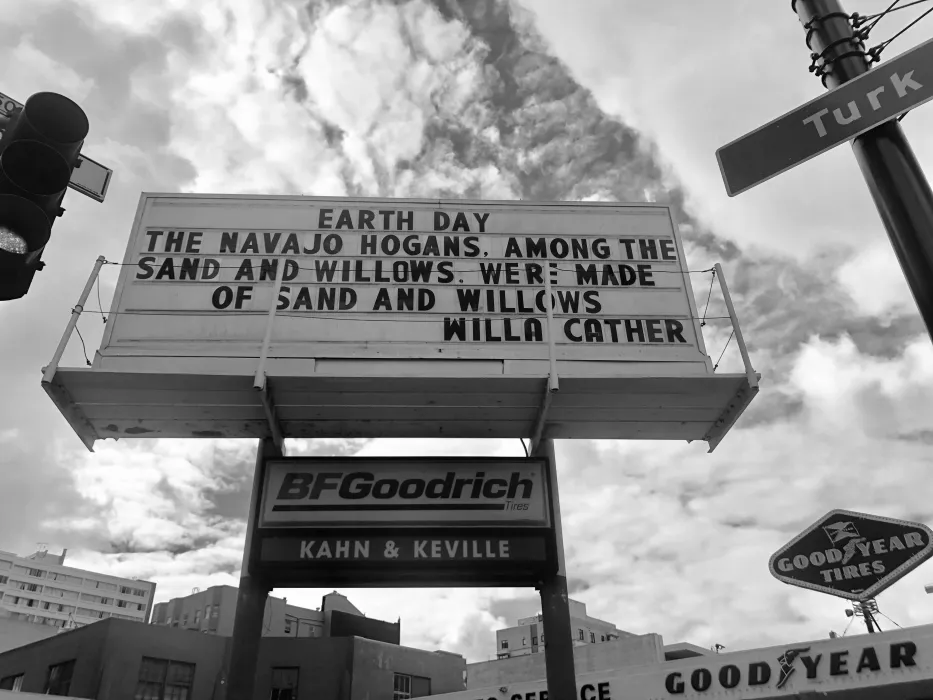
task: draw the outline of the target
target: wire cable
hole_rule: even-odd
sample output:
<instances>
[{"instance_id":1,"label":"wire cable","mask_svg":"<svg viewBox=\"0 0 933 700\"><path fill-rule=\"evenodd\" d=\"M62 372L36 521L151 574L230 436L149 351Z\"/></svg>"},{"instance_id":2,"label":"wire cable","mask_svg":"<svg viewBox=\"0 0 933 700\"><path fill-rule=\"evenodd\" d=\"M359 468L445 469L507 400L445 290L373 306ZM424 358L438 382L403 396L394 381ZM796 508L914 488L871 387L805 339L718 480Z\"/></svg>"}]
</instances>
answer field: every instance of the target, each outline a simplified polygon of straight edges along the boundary
<instances>
[{"instance_id":1,"label":"wire cable","mask_svg":"<svg viewBox=\"0 0 933 700\"><path fill-rule=\"evenodd\" d=\"M873 19L882 17L885 13L893 12L911 7L925 2L929 2L932 0L915 0L906 4L895 7L890 7L884 12L871 15L861 15L855 12L854 16L857 16L856 26L858 26L862 23Z\"/></svg>"},{"instance_id":2,"label":"wire cable","mask_svg":"<svg viewBox=\"0 0 933 700\"><path fill-rule=\"evenodd\" d=\"M352 314L336 312L328 313L304 313L300 311L281 310L276 313L276 317L325 320L364 321L368 323L376 322L380 319L364 318L360 316L375 314L382 314L385 321L398 321L397 314L419 313L414 311L362 311ZM217 316L221 315L232 316L252 316L265 318L268 314L268 309L259 309L252 311L232 311L216 309L203 311L191 310L169 311L109 311L109 315L128 316L159 316L164 317ZM461 311L439 312L432 318L404 318L405 323L437 323L442 315L460 317L469 314L483 315L492 319L510 313L478 311ZM627 317L633 319L655 319L658 315L644 314L632 314ZM669 316L672 320L701 320L700 317L685 315ZM706 320L721 320L732 319L727 315L721 316L707 316ZM543 318L545 312L537 311L532 315L524 318ZM105 314L102 310L85 309L85 313ZM574 316L568 312L557 312L577 319L583 316ZM590 316L586 318L598 319L602 316Z\"/></svg>"},{"instance_id":3,"label":"wire cable","mask_svg":"<svg viewBox=\"0 0 933 700\"><path fill-rule=\"evenodd\" d=\"M723 350L717 361L714 365L713 370L715 372L719 365L735 333L734 328L727 342L723 349Z\"/></svg>"},{"instance_id":4,"label":"wire cable","mask_svg":"<svg viewBox=\"0 0 933 700\"><path fill-rule=\"evenodd\" d=\"M893 624L898 627L898 628L903 629L901 626L888 616L884 613L882 611L878 610L877 612L883 616ZM876 623L877 625L877 620Z\"/></svg>"},{"instance_id":5,"label":"wire cable","mask_svg":"<svg viewBox=\"0 0 933 700\"><path fill-rule=\"evenodd\" d=\"M578 264L590 263L594 264L661 263L674 263L678 261L648 260L635 260L619 261L586 259L574 261ZM390 262L419 260L443 262L453 262L464 258L424 258L411 256L406 258L377 258L377 260ZM701 270L672 270L652 269L649 274L704 274L708 272L715 272L715 267ZM354 261L371 259L358 256L334 256L326 259L336 261L343 259ZM476 268L469 267L452 270L457 273L468 272L483 272L484 268L480 267ZM104 265L137 267L139 263L124 263L112 262L104 260ZM497 262L519 262L534 263L535 259L522 258L524 259L502 259ZM578 271L573 267L566 267L554 264L552 270L571 272ZM216 269L240 269L243 265L219 265ZM296 269L304 271L319 272L317 267L303 267L297 264ZM376 267L361 267L359 271L365 273L375 273ZM262 254L244 255L241 259L250 259L263 258ZM274 259L289 259L277 254L269 254ZM221 254L225 257L242 257L239 255ZM275 270L270 271L271 277L270 281L274 281ZM333 275L337 275L338 271L335 266ZM261 264L254 266L261 271ZM242 280L246 281L258 281L256 280ZM353 272L358 271L354 267Z\"/></svg>"},{"instance_id":6,"label":"wire cable","mask_svg":"<svg viewBox=\"0 0 933 700\"><path fill-rule=\"evenodd\" d=\"M519 438L523 447L525 454L526 459L530 456L529 453L528 448L525 442L524 438Z\"/></svg>"},{"instance_id":7,"label":"wire cable","mask_svg":"<svg viewBox=\"0 0 933 700\"><path fill-rule=\"evenodd\" d=\"M894 10L895 6L901 1L899 0L894 0L891 4L887 9L880 13L874 16L875 17L874 21L870 24L863 30L866 37L873 27L874 28L881 19L890 12Z\"/></svg>"},{"instance_id":8,"label":"wire cable","mask_svg":"<svg viewBox=\"0 0 933 700\"><path fill-rule=\"evenodd\" d=\"M96 285L99 307L102 311L102 304L100 290L100 275L96 275ZM107 316L102 314L102 321L105 325L107 321Z\"/></svg>"},{"instance_id":9,"label":"wire cable","mask_svg":"<svg viewBox=\"0 0 933 700\"><path fill-rule=\"evenodd\" d=\"M908 30L933 11L933 7L931 7L916 18L893 36L876 47L876 54L880 54L888 45Z\"/></svg>"},{"instance_id":10,"label":"wire cable","mask_svg":"<svg viewBox=\"0 0 933 700\"><path fill-rule=\"evenodd\" d=\"M78 326L76 322L75 326L75 330L77 333L81 343L85 360L88 367L92 367L92 364L88 357L85 342Z\"/></svg>"},{"instance_id":11,"label":"wire cable","mask_svg":"<svg viewBox=\"0 0 933 700\"><path fill-rule=\"evenodd\" d=\"M712 289L715 278L716 272L713 268L712 272L709 290L708 291L708 296L703 315L700 325L702 327L706 325L706 316L710 302Z\"/></svg>"},{"instance_id":12,"label":"wire cable","mask_svg":"<svg viewBox=\"0 0 933 700\"><path fill-rule=\"evenodd\" d=\"M844 637L851 626L855 619L855 615L853 615L850 619L849 623L846 627L844 631L841 636Z\"/></svg>"}]
</instances>

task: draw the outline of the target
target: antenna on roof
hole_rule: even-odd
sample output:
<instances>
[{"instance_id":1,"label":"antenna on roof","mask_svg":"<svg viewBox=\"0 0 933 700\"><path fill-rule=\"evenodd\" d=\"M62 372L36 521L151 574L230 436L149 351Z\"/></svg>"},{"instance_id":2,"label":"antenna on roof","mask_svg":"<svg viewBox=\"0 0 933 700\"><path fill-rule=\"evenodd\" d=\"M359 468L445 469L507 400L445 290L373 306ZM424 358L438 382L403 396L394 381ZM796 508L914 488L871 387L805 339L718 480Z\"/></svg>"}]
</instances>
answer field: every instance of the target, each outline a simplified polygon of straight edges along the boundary
<instances>
[{"instance_id":1,"label":"antenna on roof","mask_svg":"<svg viewBox=\"0 0 933 700\"><path fill-rule=\"evenodd\" d=\"M192 594L196 594L200 592L200 588L196 587L195 587L193 588L192 589Z\"/></svg>"}]
</instances>

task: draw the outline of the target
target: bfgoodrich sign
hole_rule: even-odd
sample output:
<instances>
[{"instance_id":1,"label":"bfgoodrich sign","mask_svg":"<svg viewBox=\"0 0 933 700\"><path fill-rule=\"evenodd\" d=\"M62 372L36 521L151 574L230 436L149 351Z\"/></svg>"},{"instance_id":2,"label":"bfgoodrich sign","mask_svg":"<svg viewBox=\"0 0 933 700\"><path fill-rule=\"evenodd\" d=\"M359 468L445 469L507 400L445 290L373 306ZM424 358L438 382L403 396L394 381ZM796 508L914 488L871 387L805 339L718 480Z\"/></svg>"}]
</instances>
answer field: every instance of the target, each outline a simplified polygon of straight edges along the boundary
<instances>
[{"instance_id":1,"label":"bfgoodrich sign","mask_svg":"<svg viewBox=\"0 0 933 700\"><path fill-rule=\"evenodd\" d=\"M278 583L305 585L351 583L358 585L532 585L555 567L553 517L545 460L538 459L451 458L287 458L268 462L261 498L260 520L253 548L253 568Z\"/></svg>"},{"instance_id":2,"label":"bfgoodrich sign","mask_svg":"<svg viewBox=\"0 0 933 700\"><path fill-rule=\"evenodd\" d=\"M393 526L422 525L547 526L550 521L548 505L546 468L543 460L508 459L356 458L349 462L338 459L295 459L268 462L260 526L335 527L385 525Z\"/></svg>"}]
</instances>

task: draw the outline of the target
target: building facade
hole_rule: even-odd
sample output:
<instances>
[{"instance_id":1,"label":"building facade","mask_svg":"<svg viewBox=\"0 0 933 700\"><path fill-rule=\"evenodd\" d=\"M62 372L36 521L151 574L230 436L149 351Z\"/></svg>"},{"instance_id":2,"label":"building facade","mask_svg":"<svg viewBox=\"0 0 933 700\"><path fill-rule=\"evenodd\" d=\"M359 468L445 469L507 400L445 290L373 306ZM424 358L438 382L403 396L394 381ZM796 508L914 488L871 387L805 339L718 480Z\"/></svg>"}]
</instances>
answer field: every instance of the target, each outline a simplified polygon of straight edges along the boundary
<instances>
[{"instance_id":1,"label":"building facade","mask_svg":"<svg viewBox=\"0 0 933 700\"><path fill-rule=\"evenodd\" d=\"M609 644L574 649L577 696L580 700L696 700L789 698L835 700L931 700L933 696L933 624L872 634L861 634L718 654L707 653L665 660L659 635L644 635L646 642L619 655L605 654ZM485 662L481 673L474 673L475 663L467 667L468 689L439 697L434 700L548 700L544 659L531 655L503 661ZM508 674L497 671L495 667L511 666ZM614 645L633 642L619 639Z\"/></svg>"},{"instance_id":2,"label":"building facade","mask_svg":"<svg viewBox=\"0 0 933 700\"><path fill-rule=\"evenodd\" d=\"M503 659L543 652L545 640L542 623L542 614L531 617L518 619L515 626L496 631L496 658ZM612 623L588 616L585 603L569 600L571 623L574 645L578 646L602 643L636 635L620 630Z\"/></svg>"},{"instance_id":3,"label":"building facade","mask_svg":"<svg viewBox=\"0 0 933 700\"><path fill-rule=\"evenodd\" d=\"M287 599L268 596L263 622L262 637L320 638L334 636L351 636L342 632L345 628L356 635L398 644L400 636L400 623L389 623L368 618L344 596L336 592L323 596L321 608L312 609L287 604ZM232 636L237 602L237 591L236 587L221 585L155 605L152 614L151 624L197 631L227 637ZM347 616L366 619L365 623L360 620L347 620Z\"/></svg>"},{"instance_id":4,"label":"building facade","mask_svg":"<svg viewBox=\"0 0 933 700\"><path fill-rule=\"evenodd\" d=\"M26 558L0 550L0 627L8 620L46 626L56 631L80 627L102 619L113 618L146 623L152 608L156 583L107 575L64 566L66 550L57 556L41 550Z\"/></svg>"},{"instance_id":5,"label":"building facade","mask_svg":"<svg viewBox=\"0 0 933 700\"><path fill-rule=\"evenodd\" d=\"M231 639L168 626L144 625L110 618L88 627L70 631L0 654L0 690L16 687L23 692L43 693L109 700L144 698L199 700L225 700ZM260 641L254 697L258 700L402 700L464 689L466 661L459 655L443 652L431 652L356 637L302 638L267 637Z\"/></svg>"}]
</instances>

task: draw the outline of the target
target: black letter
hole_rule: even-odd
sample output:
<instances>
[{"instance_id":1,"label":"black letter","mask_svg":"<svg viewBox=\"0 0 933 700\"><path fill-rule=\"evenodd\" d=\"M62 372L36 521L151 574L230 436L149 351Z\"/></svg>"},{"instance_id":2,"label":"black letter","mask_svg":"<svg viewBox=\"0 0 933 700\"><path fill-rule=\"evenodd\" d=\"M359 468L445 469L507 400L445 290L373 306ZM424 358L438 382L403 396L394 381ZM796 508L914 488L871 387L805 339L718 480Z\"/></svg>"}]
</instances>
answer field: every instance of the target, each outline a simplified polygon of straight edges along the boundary
<instances>
[{"instance_id":1,"label":"black letter","mask_svg":"<svg viewBox=\"0 0 933 700\"><path fill-rule=\"evenodd\" d=\"M284 479L282 485L276 498L279 500L285 500L302 499L307 498L313 477L309 474L293 473L287 473Z\"/></svg>"},{"instance_id":2,"label":"black letter","mask_svg":"<svg viewBox=\"0 0 933 700\"><path fill-rule=\"evenodd\" d=\"M668 675L665 680L665 686L667 691L672 694L684 694L685 685L681 679L681 672L675 672Z\"/></svg>"}]
</instances>

